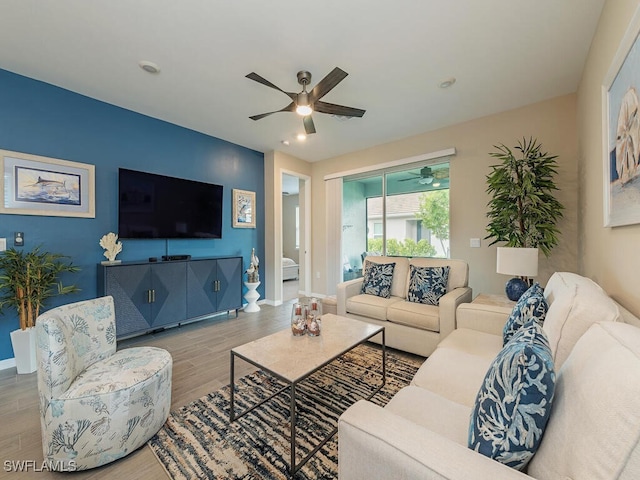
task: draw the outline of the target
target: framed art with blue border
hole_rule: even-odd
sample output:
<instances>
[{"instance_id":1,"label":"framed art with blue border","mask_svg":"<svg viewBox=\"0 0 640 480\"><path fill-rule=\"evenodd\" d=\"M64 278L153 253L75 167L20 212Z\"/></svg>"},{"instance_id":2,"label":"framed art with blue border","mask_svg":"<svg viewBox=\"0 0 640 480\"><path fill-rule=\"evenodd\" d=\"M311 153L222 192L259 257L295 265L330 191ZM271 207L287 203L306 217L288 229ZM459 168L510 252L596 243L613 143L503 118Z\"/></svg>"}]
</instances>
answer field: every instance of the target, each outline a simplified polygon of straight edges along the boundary
<instances>
[{"instance_id":1,"label":"framed art with blue border","mask_svg":"<svg viewBox=\"0 0 640 480\"><path fill-rule=\"evenodd\" d=\"M0 187L0 213L8 214L95 218L95 166L93 165L4 150L0 150L0 167L3 177Z\"/></svg>"}]
</instances>

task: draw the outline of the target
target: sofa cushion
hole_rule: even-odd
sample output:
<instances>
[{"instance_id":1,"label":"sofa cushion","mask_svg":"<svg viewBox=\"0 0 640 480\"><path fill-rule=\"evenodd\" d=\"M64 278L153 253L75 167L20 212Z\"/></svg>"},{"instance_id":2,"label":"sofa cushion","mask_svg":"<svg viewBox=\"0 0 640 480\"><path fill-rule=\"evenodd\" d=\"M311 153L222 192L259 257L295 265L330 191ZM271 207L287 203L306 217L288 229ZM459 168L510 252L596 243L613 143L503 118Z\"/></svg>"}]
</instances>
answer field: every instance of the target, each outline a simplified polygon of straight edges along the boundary
<instances>
[{"instance_id":1,"label":"sofa cushion","mask_svg":"<svg viewBox=\"0 0 640 480\"><path fill-rule=\"evenodd\" d=\"M536 282L518 300L504 326L503 331L503 345L506 345L519 328L520 328L532 318L534 318L542 325L548 308L542 287Z\"/></svg>"},{"instance_id":2,"label":"sofa cushion","mask_svg":"<svg viewBox=\"0 0 640 480\"><path fill-rule=\"evenodd\" d=\"M545 318L544 329L547 334L554 359L555 367L559 370L578 340L594 323L602 321L621 321L620 312L616 304L604 291L601 287L591 280L576 274L565 272L556 272L552 276L546 286L544 292L549 308Z\"/></svg>"},{"instance_id":3,"label":"sofa cushion","mask_svg":"<svg viewBox=\"0 0 640 480\"><path fill-rule=\"evenodd\" d=\"M402 300L389 305L386 314L386 319L394 323L405 325L435 332L439 332L440 328L439 307L437 306L411 302Z\"/></svg>"},{"instance_id":4,"label":"sofa cushion","mask_svg":"<svg viewBox=\"0 0 640 480\"><path fill-rule=\"evenodd\" d=\"M477 395L487 371L492 362L495 355L489 358L450 348L442 348L438 347L416 373L411 381L412 385L427 389L452 401L470 407L474 406ZM493 335L497 340L501 345L501 337Z\"/></svg>"},{"instance_id":5,"label":"sofa cushion","mask_svg":"<svg viewBox=\"0 0 640 480\"><path fill-rule=\"evenodd\" d=\"M384 408L398 415L452 440L461 445L466 446L467 440L469 419L471 408L451 401L426 389L413 386L408 386L399 390Z\"/></svg>"},{"instance_id":6,"label":"sofa cushion","mask_svg":"<svg viewBox=\"0 0 640 480\"><path fill-rule=\"evenodd\" d=\"M544 439L537 453L528 466L528 473L535 478L590 479L596 478L607 480L637 479L640 466L640 353L640 328L619 322L601 322L592 326L578 341L563 366L558 372L557 384L552 416L544 435Z\"/></svg>"},{"instance_id":7,"label":"sofa cushion","mask_svg":"<svg viewBox=\"0 0 640 480\"><path fill-rule=\"evenodd\" d=\"M553 361L547 338L542 328L536 320L532 319L518 331L502 350L490 366L476 400L469 428L469 447L489 457L518 470L523 469L535 453L543 435L551 410L555 387L555 375Z\"/></svg>"},{"instance_id":8,"label":"sofa cushion","mask_svg":"<svg viewBox=\"0 0 640 480\"><path fill-rule=\"evenodd\" d=\"M384 264L395 263L394 273L391 288L391 296L401 297L406 298L407 283L409 267L409 260L405 257L370 256L367 256L363 264L363 272L368 262L369 263Z\"/></svg>"},{"instance_id":9,"label":"sofa cushion","mask_svg":"<svg viewBox=\"0 0 640 480\"><path fill-rule=\"evenodd\" d=\"M438 349L445 348L456 350L487 359L492 362L503 347L501 336L466 328L458 328L450 334L438 344ZM484 379L484 374L489 365L487 364L485 371L482 376Z\"/></svg>"},{"instance_id":10,"label":"sofa cushion","mask_svg":"<svg viewBox=\"0 0 640 480\"><path fill-rule=\"evenodd\" d=\"M348 313L371 318L383 321L387 321L387 308L397 302L404 302L403 298L396 297L384 298L365 294L361 294L348 298L346 302L346 312Z\"/></svg>"},{"instance_id":11,"label":"sofa cushion","mask_svg":"<svg viewBox=\"0 0 640 480\"><path fill-rule=\"evenodd\" d=\"M447 290L449 270L449 266L439 267L418 267L414 265L410 265L410 273L407 299L409 302L433 305L438 305L440 297L446 294Z\"/></svg>"},{"instance_id":12,"label":"sofa cushion","mask_svg":"<svg viewBox=\"0 0 640 480\"><path fill-rule=\"evenodd\" d=\"M365 267L361 293L385 298L389 298L391 295L391 286L393 278L395 263L382 264L378 264L370 262L366 262Z\"/></svg>"},{"instance_id":13,"label":"sofa cushion","mask_svg":"<svg viewBox=\"0 0 640 480\"><path fill-rule=\"evenodd\" d=\"M71 399L111 393L131 389L144 382L148 382L150 378L167 368L173 360L166 350L155 347L146 346L126 348L118 351L106 359L95 363L89 367L77 377L66 392L60 396L60 399Z\"/></svg>"},{"instance_id":14,"label":"sofa cushion","mask_svg":"<svg viewBox=\"0 0 640 480\"><path fill-rule=\"evenodd\" d=\"M457 288L468 286L468 264L466 261L454 259L437 258L417 257L409 260L409 265L413 265L419 267L441 267L448 266L449 270L447 292ZM408 280L408 267L407 269L407 282Z\"/></svg>"}]
</instances>

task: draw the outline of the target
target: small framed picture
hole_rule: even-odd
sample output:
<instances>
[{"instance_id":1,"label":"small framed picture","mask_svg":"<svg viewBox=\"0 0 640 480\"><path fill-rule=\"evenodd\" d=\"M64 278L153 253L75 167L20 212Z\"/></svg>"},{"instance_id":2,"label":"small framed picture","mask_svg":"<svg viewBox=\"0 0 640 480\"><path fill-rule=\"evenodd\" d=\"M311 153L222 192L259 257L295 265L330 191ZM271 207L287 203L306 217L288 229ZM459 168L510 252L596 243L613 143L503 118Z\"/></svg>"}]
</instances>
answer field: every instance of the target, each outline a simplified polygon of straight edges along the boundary
<instances>
[{"instance_id":1,"label":"small framed picture","mask_svg":"<svg viewBox=\"0 0 640 480\"><path fill-rule=\"evenodd\" d=\"M236 189L233 189L233 228L256 228L256 220L255 216L256 206L256 196L255 192Z\"/></svg>"}]
</instances>

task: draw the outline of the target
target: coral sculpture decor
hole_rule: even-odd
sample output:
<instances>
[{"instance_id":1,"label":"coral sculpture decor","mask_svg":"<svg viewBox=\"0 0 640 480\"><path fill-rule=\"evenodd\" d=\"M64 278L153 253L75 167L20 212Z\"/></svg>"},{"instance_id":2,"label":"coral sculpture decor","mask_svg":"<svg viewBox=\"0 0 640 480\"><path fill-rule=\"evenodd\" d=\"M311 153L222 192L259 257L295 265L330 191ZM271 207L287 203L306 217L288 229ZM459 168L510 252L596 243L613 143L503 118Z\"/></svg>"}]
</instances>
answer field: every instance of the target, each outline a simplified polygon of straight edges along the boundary
<instances>
[{"instance_id":1,"label":"coral sculpture decor","mask_svg":"<svg viewBox=\"0 0 640 480\"><path fill-rule=\"evenodd\" d=\"M99 244L105 250L104 255L109 261L101 263L120 263L120 261L115 259L117 254L122 251L122 243L118 241L118 235L114 233L110 232L101 238Z\"/></svg>"}]
</instances>

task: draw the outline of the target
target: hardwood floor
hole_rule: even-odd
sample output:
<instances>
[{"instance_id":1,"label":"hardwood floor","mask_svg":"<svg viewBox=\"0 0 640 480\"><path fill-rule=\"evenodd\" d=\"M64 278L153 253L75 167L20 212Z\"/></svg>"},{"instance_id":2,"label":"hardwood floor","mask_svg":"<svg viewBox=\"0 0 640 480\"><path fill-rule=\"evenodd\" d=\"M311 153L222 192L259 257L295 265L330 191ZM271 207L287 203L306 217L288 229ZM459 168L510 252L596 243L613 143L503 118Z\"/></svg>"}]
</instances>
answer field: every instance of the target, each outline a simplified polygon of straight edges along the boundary
<instances>
[{"instance_id":1,"label":"hardwood floor","mask_svg":"<svg viewBox=\"0 0 640 480\"><path fill-rule=\"evenodd\" d=\"M292 300L278 307L261 305L261 311L256 313L240 312L238 318L222 316L119 342L118 349L131 346L148 345L164 348L173 355L172 410L176 409L228 384L229 380L229 350L234 347L289 327ZM0 371L0 461L0 478L21 478L58 479L72 476L73 480L115 478L138 479L158 479L167 478L163 468L146 445L124 458L108 465L92 470L70 474L49 472L34 473L33 467L29 473L6 472L7 462L22 460L34 461L39 467L43 459L41 443L36 381L36 374L17 375L14 369ZM243 362L236 362L236 378L256 369Z\"/></svg>"}]
</instances>

